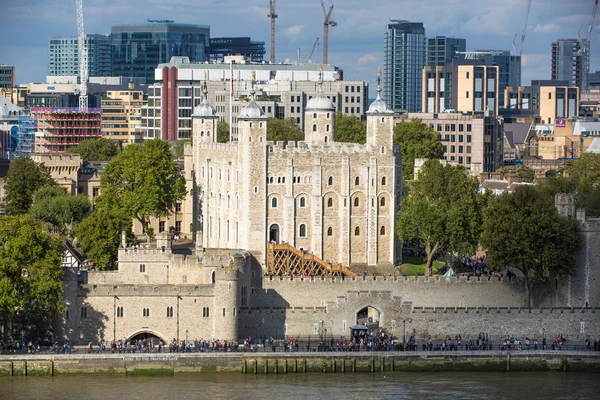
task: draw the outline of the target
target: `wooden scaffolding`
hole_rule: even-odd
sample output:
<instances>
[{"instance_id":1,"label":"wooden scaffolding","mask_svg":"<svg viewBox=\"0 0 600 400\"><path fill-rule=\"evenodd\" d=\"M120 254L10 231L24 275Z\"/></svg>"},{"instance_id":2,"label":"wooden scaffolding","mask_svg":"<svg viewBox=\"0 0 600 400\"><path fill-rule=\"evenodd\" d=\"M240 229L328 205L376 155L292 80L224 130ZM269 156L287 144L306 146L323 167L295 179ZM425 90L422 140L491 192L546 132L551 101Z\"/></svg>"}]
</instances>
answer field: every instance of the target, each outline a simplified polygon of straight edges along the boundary
<instances>
[{"instance_id":1,"label":"wooden scaffolding","mask_svg":"<svg viewBox=\"0 0 600 400\"><path fill-rule=\"evenodd\" d=\"M285 275L304 276L347 276L352 277L356 275L346 267L339 264L335 264L329 263L312 254L304 252L288 244L279 244L267 243L267 270L270 275L281 276Z\"/></svg>"}]
</instances>

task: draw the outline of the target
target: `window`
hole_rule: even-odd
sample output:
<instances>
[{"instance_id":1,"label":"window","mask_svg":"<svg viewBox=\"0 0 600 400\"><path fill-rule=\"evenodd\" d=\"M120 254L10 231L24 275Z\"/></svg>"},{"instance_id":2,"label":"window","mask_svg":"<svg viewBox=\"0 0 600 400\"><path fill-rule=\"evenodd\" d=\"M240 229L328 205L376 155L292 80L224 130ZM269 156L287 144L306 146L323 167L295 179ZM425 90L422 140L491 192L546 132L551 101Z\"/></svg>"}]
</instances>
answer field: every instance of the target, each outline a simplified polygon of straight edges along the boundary
<instances>
[{"instance_id":1,"label":"window","mask_svg":"<svg viewBox=\"0 0 600 400\"><path fill-rule=\"evenodd\" d=\"M354 207L358 207L359 205L359 200L360 199L356 198L354 200Z\"/></svg>"},{"instance_id":2,"label":"window","mask_svg":"<svg viewBox=\"0 0 600 400\"><path fill-rule=\"evenodd\" d=\"M383 186L387 185L386 184L386 177L382 177L381 184Z\"/></svg>"},{"instance_id":3,"label":"window","mask_svg":"<svg viewBox=\"0 0 600 400\"><path fill-rule=\"evenodd\" d=\"M330 197L327 201L327 206L328 208L332 208L333 206L333 199L331 198Z\"/></svg>"},{"instance_id":4,"label":"window","mask_svg":"<svg viewBox=\"0 0 600 400\"><path fill-rule=\"evenodd\" d=\"M122 318L124 316L124 312L123 307L119 306L121 307L117 307L117 316L118 318Z\"/></svg>"},{"instance_id":5,"label":"window","mask_svg":"<svg viewBox=\"0 0 600 400\"><path fill-rule=\"evenodd\" d=\"M87 307L85 306L83 307L81 307L80 311L80 315L81 319L87 319Z\"/></svg>"},{"instance_id":6,"label":"window","mask_svg":"<svg viewBox=\"0 0 600 400\"><path fill-rule=\"evenodd\" d=\"M331 236L333 235L333 231L332 227L328 227L327 232L327 236Z\"/></svg>"},{"instance_id":7,"label":"window","mask_svg":"<svg viewBox=\"0 0 600 400\"><path fill-rule=\"evenodd\" d=\"M359 236L360 234L360 229L357 225L357 227L355 227L355 233L354 231L355 236Z\"/></svg>"},{"instance_id":8,"label":"window","mask_svg":"<svg viewBox=\"0 0 600 400\"><path fill-rule=\"evenodd\" d=\"M159 233L161 233L165 231L165 221L160 221L159 224Z\"/></svg>"},{"instance_id":9,"label":"window","mask_svg":"<svg viewBox=\"0 0 600 400\"><path fill-rule=\"evenodd\" d=\"M145 273L145 264L140 264L140 273Z\"/></svg>"},{"instance_id":10,"label":"window","mask_svg":"<svg viewBox=\"0 0 600 400\"><path fill-rule=\"evenodd\" d=\"M469 98L469 91L466 91L466 98Z\"/></svg>"},{"instance_id":11,"label":"window","mask_svg":"<svg viewBox=\"0 0 600 400\"><path fill-rule=\"evenodd\" d=\"M299 207L303 208L306 207L306 201L305 197L300 197L299 203Z\"/></svg>"},{"instance_id":12,"label":"window","mask_svg":"<svg viewBox=\"0 0 600 400\"><path fill-rule=\"evenodd\" d=\"M315 123L313 126L313 132L316 132L317 130L317 126Z\"/></svg>"},{"instance_id":13,"label":"window","mask_svg":"<svg viewBox=\"0 0 600 400\"><path fill-rule=\"evenodd\" d=\"M166 313L166 317L168 318L172 318L173 316L173 307L169 306L170 307L167 307Z\"/></svg>"},{"instance_id":14,"label":"window","mask_svg":"<svg viewBox=\"0 0 600 400\"><path fill-rule=\"evenodd\" d=\"M209 316L209 307L203 307L203 317L208 318Z\"/></svg>"},{"instance_id":15,"label":"window","mask_svg":"<svg viewBox=\"0 0 600 400\"><path fill-rule=\"evenodd\" d=\"M306 225L304 224L300 224L299 229L299 237L306 237Z\"/></svg>"},{"instance_id":16,"label":"window","mask_svg":"<svg viewBox=\"0 0 600 400\"><path fill-rule=\"evenodd\" d=\"M277 208L278 204L277 199L276 197L273 197L271 201L271 207L273 208Z\"/></svg>"},{"instance_id":17,"label":"window","mask_svg":"<svg viewBox=\"0 0 600 400\"><path fill-rule=\"evenodd\" d=\"M384 236L385 234L385 226L381 226L380 231L380 236Z\"/></svg>"},{"instance_id":18,"label":"window","mask_svg":"<svg viewBox=\"0 0 600 400\"><path fill-rule=\"evenodd\" d=\"M380 205L381 207L385 207L385 197L382 197L380 201Z\"/></svg>"},{"instance_id":19,"label":"window","mask_svg":"<svg viewBox=\"0 0 600 400\"><path fill-rule=\"evenodd\" d=\"M358 186L360 182L360 181L359 177L356 177L355 180L355 186Z\"/></svg>"},{"instance_id":20,"label":"window","mask_svg":"<svg viewBox=\"0 0 600 400\"><path fill-rule=\"evenodd\" d=\"M328 179L328 185L331 186L333 185L333 178L330 176Z\"/></svg>"},{"instance_id":21,"label":"window","mask_svg":"<svg viewBox=\"0 0 600 400\"><path fill-rule=\"evenodd\" d=\"M317 113L313 113L313 119L317 119Z\"/></svg>"},{"instance_id":22,"label":"window","mask_svg":"<svg viewBox=\"0 0 600 400\"><path fill-rule=\"evenodd\" d=\"M144 308L143 311L143 317L148 317L150 316L150 312L149 308Z\"/></svg>"},{"instance_id":23,"label":"window","mask_svg":"<svg viewBox=\"0 0 600 400\"><path fill-rule=\"evenodd\" d=\"M467 132L471 132L472 130L472 126L471 124L467 124Z\"/></svg>"},{"instance_id":24,"label":"window","mask_svg":"<svg viewBox=\"0 0 600 400\"><path fill-rule=\"evenodd\" d=\"M242 286L241 289L241 298L240 302L241 306L247 306L247 300L248 290L247 286Z\"/></svg>"}]
</instances>

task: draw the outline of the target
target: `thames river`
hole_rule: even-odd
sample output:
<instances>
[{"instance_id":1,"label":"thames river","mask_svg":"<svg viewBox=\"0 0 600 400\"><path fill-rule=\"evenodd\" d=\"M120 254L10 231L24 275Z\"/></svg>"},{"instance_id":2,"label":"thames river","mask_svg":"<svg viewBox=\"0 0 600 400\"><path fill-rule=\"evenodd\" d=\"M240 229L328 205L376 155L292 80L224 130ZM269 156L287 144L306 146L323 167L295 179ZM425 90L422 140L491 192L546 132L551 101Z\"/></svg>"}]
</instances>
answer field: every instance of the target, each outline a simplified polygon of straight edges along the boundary
<instances>
[{"instance_id":1,"label":"thames river","mask_svg":"<svg viewBox=\"0 0 600 400\"><path fill-rule=\"evenodd\" d=\"M75 400L116 399L170 400L189 399L241 399L245 400L260 399L328 399L481 399L597 399L600 393L600 375L591 373L556 372L464 373L411 373L390 372L370 374L326 374L248 375L228 373L179 374L173 377L70 376L48 377L0 377L0 396L1 400L16 399Z\"/></svg>"}]
</instances>

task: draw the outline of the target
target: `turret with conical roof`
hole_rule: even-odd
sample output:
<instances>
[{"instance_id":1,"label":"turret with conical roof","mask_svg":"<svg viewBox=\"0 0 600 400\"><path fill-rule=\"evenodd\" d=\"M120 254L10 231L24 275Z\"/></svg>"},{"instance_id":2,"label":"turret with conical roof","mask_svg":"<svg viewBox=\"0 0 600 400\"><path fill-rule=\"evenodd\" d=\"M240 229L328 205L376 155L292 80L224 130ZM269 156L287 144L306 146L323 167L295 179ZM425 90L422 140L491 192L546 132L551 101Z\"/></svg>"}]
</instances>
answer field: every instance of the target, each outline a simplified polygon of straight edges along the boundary
<instances>
[{"instance_id":1,"label":"turret with conical roof","mask_svg":"<svg viewBox=\"0 0 600 400\"><path fill-rule=\"evenodd\" d=\"M194 144L205 142L217 142L217 125L219 117L214 107L211 106L208 102L208 92L206 82L204 84L202 91L202 99L200 104L196 106L192 114L193 124L193 140Z\"/></svg>"},{"instance_id":2,"label":"turret with conical roof","mask_svg":"<svg viewBox=\"0 0 600 400\"><path fill-rule=\"evenodd\" d=\"M379 152L384 153L388 151L392 152L393 141L394 111L388 110L387 106L380 96L381 90L380 82L382 73L380 67L377 73L378 77L377 96L376 100L371 104L367 113L367 146L373 149L377 149Z\"/></svg>"},{"instance_id":3,"label":"turret with conical roof","mask_svg":"<svg viewBox=\"0 0 600 400\"><path fill-rule=\"evenodd\" d=\"M319 67L320 73L317 91L317 95L310 99L307 103L305 110L305 140L308 145L318 145L334 141L335 137L335 115L336 109L331 99L324 95L322 88L323 82L323 66Z\"/></svg>"}]
</instances>

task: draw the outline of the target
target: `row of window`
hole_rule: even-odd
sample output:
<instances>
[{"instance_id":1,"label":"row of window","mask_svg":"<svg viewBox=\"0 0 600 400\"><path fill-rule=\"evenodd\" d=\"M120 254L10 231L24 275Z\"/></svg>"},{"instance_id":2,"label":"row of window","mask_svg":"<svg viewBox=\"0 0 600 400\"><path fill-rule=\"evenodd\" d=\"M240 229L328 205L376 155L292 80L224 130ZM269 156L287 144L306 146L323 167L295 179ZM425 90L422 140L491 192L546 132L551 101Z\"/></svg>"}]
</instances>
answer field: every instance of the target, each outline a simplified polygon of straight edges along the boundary
<instances>
[{"instance_id":1,"label":"row of window","mask_svg":"<svg viewBox=\"0 0 600 400\"><path fill-rule=\"evenodd\" d=\"M302 238L307 237L307 228L305 224L300 224L299 227L298 232L298 236ZM329 237L333 236L333 227L328 227L327 230L327 236ZM386 232L385 226L381 226L379 231L381 236L385 236ZM356 226L354 230L354 235L356 236L360 236L360 227Z\"/></svg>"},{"instance_id":2,"label":"row of window","mask_svg":"<svg viewBox=\"0 0 600 400\"><path fill-rule=\"evenodd\" d=\"M274 196L271 200L271 208L278 208L278 198ZM306 206L306 198L304 197L300 197L299 200L299 207L301 208L305 208ZM332 209L333 205L333 198L331 197L327 199L327 207ZM385 207L386 203L386 198L382 197L379 202L380 203L380 207ZM355 207L359 207L360 203L359 198L355 198L353 202L353 206Z\"/></svg>"},{"instance_id":3,"label":"row of window","mask_svg":"<svg viewBox=\"0 0 600 400\"><path fill-rule=\"evenodd\" d=\"M80 308L80 315L81 319L87 319L88 315L88 310L86 306ZM116 307L116 314L117 318L124 318L124 308L121 306ZM174 315L174 310L172 306L168 306L166 309L166 317L171 319ZM203 307L203 317L207 319L210 315L209 307ZM150 308L143 308L142 313L143 317L150 317ZM69 313L67 309L65 316L68 321L69 318ZM225 308L223 311L223 316L225 316ZM236 314L235 309L234 309L233 313Z\"/></svg>"}]
</instances>

